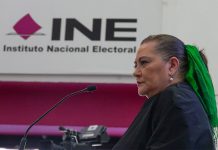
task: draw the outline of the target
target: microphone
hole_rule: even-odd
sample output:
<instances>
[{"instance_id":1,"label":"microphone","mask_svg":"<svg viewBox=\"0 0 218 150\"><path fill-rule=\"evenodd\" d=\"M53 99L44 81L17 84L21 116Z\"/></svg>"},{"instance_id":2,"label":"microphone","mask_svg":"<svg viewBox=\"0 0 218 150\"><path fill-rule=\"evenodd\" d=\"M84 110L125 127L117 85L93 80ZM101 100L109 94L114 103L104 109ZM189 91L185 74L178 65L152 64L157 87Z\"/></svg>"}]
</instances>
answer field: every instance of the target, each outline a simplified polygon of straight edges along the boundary
<instances>
[{"instance_id":1,"label":"microphone","mask_svg":"<svg viewBox=\"0 0 218 150\"><path fill-rule=\"evenodd\" d=\"M89 86L88 86L85 88L81 90L73 92L69 94L68 94L65 96L58 102L47 111L32 123L27 129L24 135L21 140L19 148L19 150L24 150L27 142L27 136L30 129L38 122L43 118L50 112L60 105L61 104L68 98L72 96L73 96L87 92L91 92L96 90L96 86L92 85L91 85Z\"/></svg>"}]
</instances>

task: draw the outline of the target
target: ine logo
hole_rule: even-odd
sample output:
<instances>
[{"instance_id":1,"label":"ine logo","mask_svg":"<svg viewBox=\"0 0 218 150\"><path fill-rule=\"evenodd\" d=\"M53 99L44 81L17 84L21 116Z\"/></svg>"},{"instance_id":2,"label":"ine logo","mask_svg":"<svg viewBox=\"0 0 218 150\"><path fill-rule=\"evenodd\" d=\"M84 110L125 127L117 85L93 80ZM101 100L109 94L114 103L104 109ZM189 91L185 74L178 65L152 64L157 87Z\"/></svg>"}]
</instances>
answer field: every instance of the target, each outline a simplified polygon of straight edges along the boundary
<instances>
[{"instance_id":1,"label":"ine logo","mask_svg":"<svg viewBox=\"0 0 218 150\"><path fill-rule=\"evenodd\" d=\"M69 41L73 41L74 39L74 31L77 30L85 36L92 41L98 41L102 40L109 41L136 41L136 37L134 36L117 36L117 33L136 33L137 30L136 27L127 26L130 24L136 25L138 19L134 18L108 18L104 19L98 18L94 18L92 22L92 29L89 28L78 20L74 18L66 18L66 21L64 25L65 26L64 33L64 40ZM52 30L52 40L58 41L61 40L61 32L62 19L60 18L55 18L53 19ZM104 21L106 22L105 26L102 31L102 22ZM124 26L120 25L117 27L116 23L117 24L124 24ZM102 36L102 32L104 33L103 37L100 36Z\"/></svg>"},{"instance_id":2,"label":"ine logo","mask_svg":"<svg viewBox=\"0 0 218 150\"><path fill-rule=\"evenodd\" d=\"M27 40L30 36L37 35L46 35L43 33L35 33L42 28L41 27L41 26L34 21L34 20L31 16L30 14L27 14L19 20L17 22L13 27L13 29L14 29L16 33L9 33L6 35L18 35L24 39Z\"/></svg>"},{"instance_id":3,"label":"ine logo","mask_svg":"<svg viewBox=\"0 0 218 150\"><path fill-rule=\"evenodd\" d=\"M54 18L52 19L52 23L51 30L52 28L51 36L51 40L54 41L59 41L63 40L68 41L74 41L75 38L77 38L75 34L75 30L79 31L81 34L87 38L92 41L102 41L100 40L109 41L136 41L136 37L135 35L137 31L137 19L135 18L107 18L103 19L99 18L93 18L91 28L86 25L87 24L81 23L79 19L73 18L65 18L65 24L62 23L63 18ZM46 34L42 33L37 33L39 32L37 31L41 29L41 26L32 18L30 14L27 14L20 19L19 19L13 27L13 28L15 32L9 33L6 35L18 35L24 39L25 40L26 40L31 36L41 36ZM61 28L63 24L64 28ZM63 35L64 37L60 36ZM119 24L118 26L116 25Z\"/></svg>"}]
</instances>

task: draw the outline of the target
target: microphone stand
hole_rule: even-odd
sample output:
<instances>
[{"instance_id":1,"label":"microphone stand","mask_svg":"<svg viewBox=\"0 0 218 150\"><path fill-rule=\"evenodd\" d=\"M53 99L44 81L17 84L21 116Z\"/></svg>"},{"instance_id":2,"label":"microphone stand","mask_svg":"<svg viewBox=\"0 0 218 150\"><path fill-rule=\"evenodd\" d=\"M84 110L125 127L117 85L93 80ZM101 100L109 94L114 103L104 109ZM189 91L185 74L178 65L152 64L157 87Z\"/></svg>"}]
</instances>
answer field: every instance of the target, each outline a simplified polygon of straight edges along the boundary
<instances>
[{"instance_id":1,"label":"microphone stand","mask_svg":"<svg viewBox=\"0 0 218 150\"><path fill-rule=\"evenodd\" d=\"M61 104L68 98L72 96L80 94L86 92L90 92L96 90L96 86L88 86L88 87L83 89L69 94L65 96L58 102L52 107L42 115L29 126L21 140L19 148L19 150L24 150L26 146L27 140L27 136L30 129L38 122L50 112L55 109L55 108Z\"/></svg>"}]
</instances>

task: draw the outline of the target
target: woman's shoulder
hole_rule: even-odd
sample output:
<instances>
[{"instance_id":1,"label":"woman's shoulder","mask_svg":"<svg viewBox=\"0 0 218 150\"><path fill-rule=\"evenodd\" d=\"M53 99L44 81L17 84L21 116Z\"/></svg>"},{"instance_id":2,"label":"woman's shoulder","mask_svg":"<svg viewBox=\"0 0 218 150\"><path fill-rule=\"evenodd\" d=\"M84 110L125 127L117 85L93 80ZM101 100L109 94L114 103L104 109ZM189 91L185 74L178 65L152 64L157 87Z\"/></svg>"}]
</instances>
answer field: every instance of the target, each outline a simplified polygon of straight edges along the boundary
<instances>
[{"instance_id":1,"label":"woman's shoulder","mask_svg":"<svg viewBox=\"0 0 218 150\"><path fill-rule=\"evenodd\" d=\"M177 92L175 93L183 91L184 93L184 91L189 92L193 92L192 88L190 86L187 82L183 81L185 82L181 82L173 84L167 87L163 92L172 92L174 93Z\"/></svg>"},{"instance_id":2,"label":"woman's shoulder","mask_svg":"<svg viewBox=\"0 0 218 150\"><path fill-rule=\"evenodd\" d=\"M190 105L199 105L200 103L199 99L189 84L185 82L181 82L176 84L175 84L168 87L163 91L160 93L159 98L160 99L164 100L166 103L170 103L170 104L175 106L184 108L189 107L193 107Z\"/></svg>"},{"instance_id":3,"label":"woman's shoulder","mask_svg":"<svg viewBox=\"0 0 218 150\"><path fill-rule=\"evenodd\" d=\"M171 85L165 89L165 90L160 93L160 95L164 95L168 96L168 95L173 98L175 97L178 98L187 97L187 98L191 96L192 97L196 97L196 95L194 91L191 87L187 82L182 82L178 83Z\"/></svg>"}]
</instances>

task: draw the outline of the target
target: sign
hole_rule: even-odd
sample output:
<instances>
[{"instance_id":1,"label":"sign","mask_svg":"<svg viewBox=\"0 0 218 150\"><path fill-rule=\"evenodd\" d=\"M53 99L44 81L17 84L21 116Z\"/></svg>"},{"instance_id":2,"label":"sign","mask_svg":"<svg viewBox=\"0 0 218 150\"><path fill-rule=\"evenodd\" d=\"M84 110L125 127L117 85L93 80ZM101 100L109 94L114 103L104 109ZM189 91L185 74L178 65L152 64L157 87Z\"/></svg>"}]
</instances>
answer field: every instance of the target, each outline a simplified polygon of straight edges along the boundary
<instances>
[{"instance_id":1,"label":"sign","mask_svg":"<svg viewBox=\"0 0 218 150\"><path fill-rule=\"evenodd\" d=\"M79 0L66 0L62 1L58 0L21 0L17 1L7 0L3 0L0 7L0 20L1 24L0 31L1 40L0 45L0 73L19 74L106 74L127 75L132 74L135 54L140 41L147 36L151 34L160 33L161 23L161 1L157 0L133 0L135 1L113 0L108 1L96 0L87 1Z\"/></svg>"}]
</instances>

